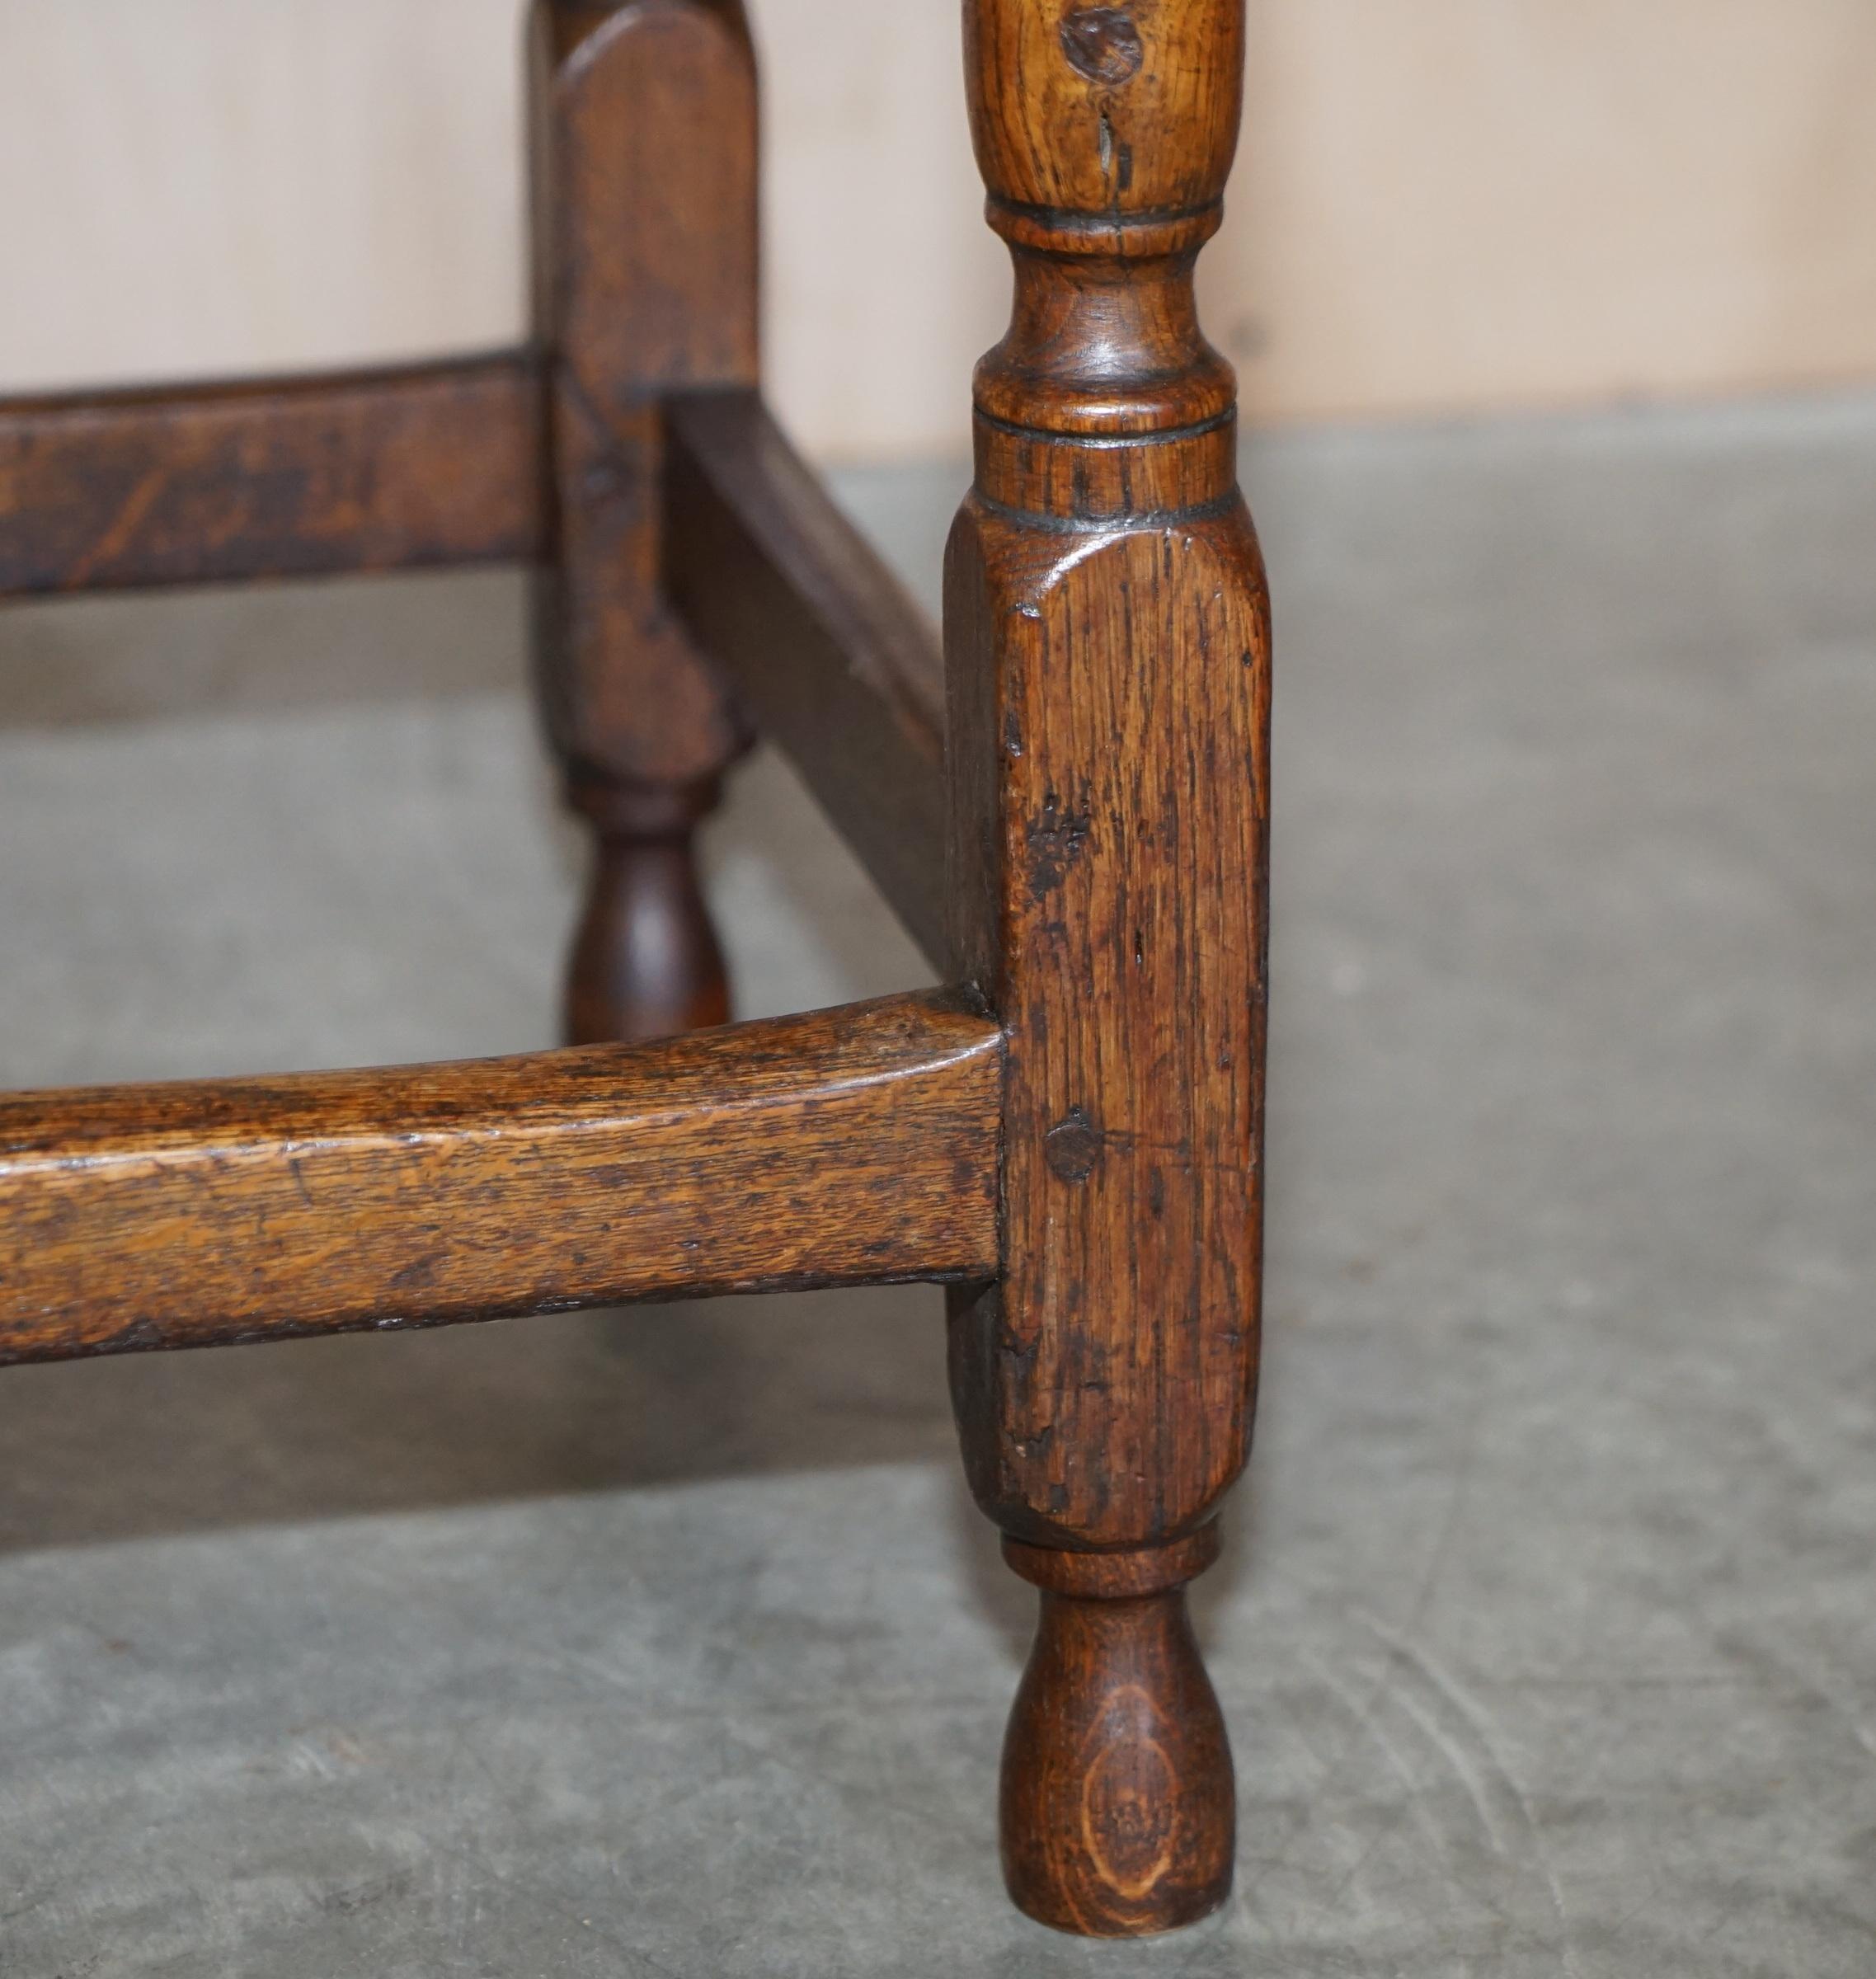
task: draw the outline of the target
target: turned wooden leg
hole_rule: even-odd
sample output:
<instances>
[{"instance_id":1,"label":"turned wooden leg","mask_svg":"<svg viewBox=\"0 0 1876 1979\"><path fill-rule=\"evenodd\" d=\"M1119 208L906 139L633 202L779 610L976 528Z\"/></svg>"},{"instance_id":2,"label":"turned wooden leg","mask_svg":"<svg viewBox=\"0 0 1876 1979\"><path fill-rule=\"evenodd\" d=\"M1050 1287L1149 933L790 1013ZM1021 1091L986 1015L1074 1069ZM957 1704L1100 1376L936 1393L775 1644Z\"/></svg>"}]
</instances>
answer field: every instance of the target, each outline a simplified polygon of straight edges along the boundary
<instances>
[{"instance_id":1,"label":"turned wooden leg","mask_svg":"<svg viewBox=\"0 0 1876 1979\"><path fill-rule=\"evenodd\" d=\"M1010 1717L1003 1762L1000 1822L1004 1877L1014 1901L1032 1917L1062 1930L1093 1936L1132 1936L1168 1930L1200 1920L1223 1902L1231 1883L1234 1836L1234 1779L1224 1721L1192 1631L1182 1585L1216 1556L1215 1525L1170 1547L1117 1554L1073 1553L1004 1542L1009 1565L1042 1590L1039 1632Z\"/></svg>"},{"instance_id":2,"label":"turned wooden leg","mask_svg":"<svg viewBox=\"0 0 1876 1979\"><path fill-rule=\"evenodd\" d=\"M575 780L568 800L594 828L593 862L585 908L575 936L567 971L563 1034L570 1045L645 1041L728 1022L729 997L723 957L700 888L694 853L694 830L717 800L715 782L675 789L632 785L595 778Z\"/></svg>"},{"instance_id":3,"label":"turned wooden leg","mask_svg":"<svg viewBox=\"0 0 1876 1979\"><path fill-rule=\"evenodd\" d=\"M595 856L566 987L566 1036L573 1043L644 1039L727 1020L724 963L697 884L692 834L748 738L744 722L665 597L661 576L665 402L673 393L756 383L756 75L739 0L534 0L532 92L538 341L548 355L552 543L537 581L537 673L549 738L567 768L570 801L594 827Z\"/></svg>"},{"instance_id":4,"label":"turned wooden leg","mask_svg":"<svg viewBox=\"0 0 1876 1979\"><path fill-rule=\"evenodd\" d=\"M976 370L976 481L947 550L945 612L956 964L999 1018L1006 1037L999 1276L950 1294L950 1372L967 1475L1014 1568L1043 1590L1040 1631L1009 1728L1001 1798L1004 1866L1015 1901L1041 1922L1088 1935L1141 1934L1193 1921L1223 1901L1232 1874L1233 1778L1224 1725L1187 1621L1182 1586L1214 1556L1216 1510L1248 1453L1258 1342L1269 679L1267 606L1255 534L1235 485L1234 378L1197 327L1192 267L1215 226L1236 135L1242 0L1074 8L1057 0L965 0L971 123L991 224L1012 249L1016 292L1010 331Z\"/></svg>"}]
</instances>

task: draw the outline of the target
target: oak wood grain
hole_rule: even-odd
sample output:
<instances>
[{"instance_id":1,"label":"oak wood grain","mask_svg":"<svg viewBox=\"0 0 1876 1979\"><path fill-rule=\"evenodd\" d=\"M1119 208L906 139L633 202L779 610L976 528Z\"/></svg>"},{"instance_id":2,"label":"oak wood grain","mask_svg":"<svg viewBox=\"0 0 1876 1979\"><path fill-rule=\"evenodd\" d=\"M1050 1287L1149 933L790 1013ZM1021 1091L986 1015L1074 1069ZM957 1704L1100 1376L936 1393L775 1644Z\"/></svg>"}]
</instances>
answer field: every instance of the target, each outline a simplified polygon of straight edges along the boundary
<instances>
[{"instance_id":1,"label":"oak wood grain","mask_svg":"<svg viewBox=\"0 0 1876 1979\"><path fill-rule=\"evenodd\" d=\"M530 12L530 91L535 336L548 354L552 545L537 578L536 672L547 731L563 766L570 801L594 828L594 861L567 970L564 1033L571 1043L656 1036L728 1013L727 975L698 888L692 832L716 801L722 775L750 740L741 713L669 603L661 581L663 402L673 391L754 383L757 376L757 87L755 59L740 0L535 0Z\"/></svg>"},{"instance_id":2,"label":"oak wood grain","mask_svg":"<svg viewBox=\"0 0 1876 1979\"><path fill-rule=\"evenodd\" d=\"M1208 1525L1168 1549L1109 1554L1033 1549L1005 1539L1005 1559L1043 1590L1037 1636L1013 1706L1000 1786L1004 1874L1032 1915L1056 1928L1086 1936L1123 1937L1153 1931L1213 1909L1230 1882L1234 1781L1226 1728L1192 1632L1182 1585L1216 1558L1217 1529Z\"/></svg>"},{"instance_id":3,"label":"oak wood grain","mask_svg":"<svg viewBox=\"0 0 1876 1979\"><path fill-rule=\"evenodd\" d=\"M935 966L946 952L943 657L925 615L795 452L754 393L726 392L675 397L667 404L665 538L666 587L695 637L723 670L756 727L778 742Z\"/></svg>"},{"instance_id":4,"label":"oak wood grain","mask_svg":"<svg viewBox=\"0 0 1876 1979\"><path fill-rule=\"evenodd\" d=\"M680 389L755 384L758 374L755 70L747 29L737 0L537 0L531 17L536 339L548 354L553 542L539 580L538 661L549 731L563 756L582 773L638 784L682 785L717 776L747 740L731 703L665 598L661 580L662 399Z\"/></svg>"},{"instance_id":5,"label":"oak wood grain","mask_svg":"<svg viewBox=\"0 0 1876 1979\"><path fill-rule=\"evenodd\" d=\"M951 1294L951 1375L970 1482L981 1506L1023 1549L1023 1571L1051 1591L1006 1746L1003 1854L1014 1899L1041 1920L1088 1934L1135 1934L1186 1924L1221 1902L1230 1880L1233 1817L1223 1727L1179 1608L1187 1543L1208 1525L1248 1454L1258 1357L1268 756L1269 617L1258 546L1234 482L1233 374L1200 331L1192 287L1197 253L1216 226L1239 112L1242 0L1070 7L1056 0L965 0L966 78L990 223L1011 247L1015 285L1009 331L976 374L976 482L947 548L945 599L957 974L979 985L1007 1032L999 1276ZM1115 1599L1131 1559L1184 1562L1152 1592ZM1093 1581L1072 1563L1084 1553L1112 1563Z\"/></svg>"},{"instance_id":6,"label":"oak wood grain","mask_svg":"<svg viewBox=\"0 0 1876 1979\"><path fill-rule=\"evenodd\" d=\"M533 559L543 542L540 371L533 354L522 351L398 369L0 401L0 595L16 596Z\"/></svg>"},{"instance_id":7,"label":"oak wood grain","mask_svg":"<svg viewBox=\"0 0 1876 1979\"><path fill-rule=\"evenodd\" d=\"M947 551L945 660L936 663L917 613L767 419L757 396L755 71L741 0L534 0L531 106L538 352L407 374L0 408L0 590L176 581L514 555L538 560L538 665L550 736L599 846L567 1001L576 1036L642 1035L720 1016L726 990L691 860L690 834L756 719L783 743L929 952L948 912L951 990L625 1047L444 1065L0 1098L0 1362L424 1323L695 1293L933 1278L949 1283L949 1365L969 1483L1042 1605L1005 1744L1001 1811L1005 1879L1026 1911L1065 1930L1128 1936L1186 1924L1224 1900L1234 1851L1230 1745L1185 1613L1182 1588L1216 1554L1215 1510L1247 1456L1257 1376L1268 796L1269 616L1256 538L1234 482L1234 379L1199 329L1192 275L1218 217L1239 111L1243 0L963 0L972 139L1015 277L1009 330L976 374L976 481Z\"/></svg>"},{"instance_id":8,"label":"oak wood grain","mask_svg":"<svg viewBox=\"0 0 1876 1979\"><path fill-rule=\"evenodd\" d=\"M1000 1035L959 994L933 992L703 1032L654 1046L609 1047L454 1064L211 1082L18 1093L0 1098L0 1362L244 1341L358 1328L414 1325L675 1295L971 1276L993 1267Z\"/></svg>"}]
</instances>

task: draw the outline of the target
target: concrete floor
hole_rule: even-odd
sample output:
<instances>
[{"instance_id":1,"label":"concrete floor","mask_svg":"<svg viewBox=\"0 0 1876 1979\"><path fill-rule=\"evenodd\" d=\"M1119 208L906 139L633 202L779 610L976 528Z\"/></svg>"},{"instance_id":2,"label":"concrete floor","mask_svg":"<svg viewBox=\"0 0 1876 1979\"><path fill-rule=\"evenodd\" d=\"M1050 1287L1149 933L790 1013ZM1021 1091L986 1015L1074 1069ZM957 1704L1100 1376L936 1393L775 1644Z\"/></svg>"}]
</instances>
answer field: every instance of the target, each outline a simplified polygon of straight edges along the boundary
<instances>
[{"instance_id":1,"label":"concrete floor","mask_svg":"<svg viewBox=\"0 0 1876 1979\"><path fill-rule=\"evenodd\" d=\"M1285 1979L1704 1979L1876 1971L1876 401L1279 441L1248 463L1277 585L1281 654L1269 1335L1258 1455L1198 1608L1239 1760L1239 1894L1212 1924L1150 1946L1087 1947L1028 1925L1003 1903L993 1854L994 1763L1030 1610L956 1479L934 1295L921 1290L706 1305L0 1374L0 1972L7 1977L433 1976L1283 1975ZM576 849L555 818L522 694L518 587L488 576L10 612L0 636L0 1079L25 1084L463 1054L547 1043ZM784 771L758 760L711 840L712 879L750 1015L914 984L920 965ZM955 475L850 477L848 494L929 586Z\"/></svg>"}]
</instances>

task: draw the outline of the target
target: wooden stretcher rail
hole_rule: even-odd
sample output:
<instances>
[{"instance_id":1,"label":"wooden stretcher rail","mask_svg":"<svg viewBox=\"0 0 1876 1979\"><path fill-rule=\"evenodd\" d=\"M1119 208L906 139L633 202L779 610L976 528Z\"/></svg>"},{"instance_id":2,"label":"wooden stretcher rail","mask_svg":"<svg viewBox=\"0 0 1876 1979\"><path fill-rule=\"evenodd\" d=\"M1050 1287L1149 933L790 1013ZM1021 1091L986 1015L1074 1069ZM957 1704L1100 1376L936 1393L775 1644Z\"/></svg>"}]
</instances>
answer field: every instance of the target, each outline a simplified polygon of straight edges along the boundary
<instances>
[{"instance_id":1,"label":"wooden stretcher rail","mask_svg":"<svg viewBox=\"0 0 1876 1979\"><path fill-rule=\"evenodd\" d=\"M924 616L794 451L752 392L724 391L672 399L666 413L665 565L668 592L699 642L724 669L757 728L778 742L936 967L946 957L943 661Z\"/></svg>"},{"instance_id":2,"label":"wooden stretcher rail","mask_svg":"<svg viewBox=\"0 0 1876 1979\"><path fill-rule=\"evenodd\" d=\"M0 401L0 597L530 559L541 553L544 526L543 393L538 359L520 351L407 369L190 387Z\"/></svg>"},{"instance_id":3,"label":"wooden stretcher rail","mask_svg":"<svg viewBox=\"0 0 1876 1979\"><path fill-rule=\"evenodd\" d=\"M995 1185L1002 1044L998 1027L959 993L929 993L694 1034L667 1041L452 1064L229 1081L22 1093L0 1097L0 1363L454 1321L683 1295L992 1276L997 1267Z\"/></svg>"}]
</instances>

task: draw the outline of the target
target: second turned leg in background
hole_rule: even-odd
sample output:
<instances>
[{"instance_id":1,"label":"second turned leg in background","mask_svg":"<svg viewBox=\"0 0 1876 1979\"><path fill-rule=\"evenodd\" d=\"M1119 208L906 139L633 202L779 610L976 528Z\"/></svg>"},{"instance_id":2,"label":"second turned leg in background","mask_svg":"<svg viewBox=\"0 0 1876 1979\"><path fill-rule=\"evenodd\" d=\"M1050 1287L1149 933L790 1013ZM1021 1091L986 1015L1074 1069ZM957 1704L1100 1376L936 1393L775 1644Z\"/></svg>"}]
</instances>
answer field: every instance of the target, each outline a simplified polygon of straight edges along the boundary
<instances>
[{"instance_id":1,"label":"second turned leg in background","mask_svg":"<svg viewBox=\"0 0 1876 1979\"><path fill-rule=\"evenodd\" d=\"M534 0L531 57L537 333L549 365L550 560L538 581L537 667L548 733L565 767L568 802L592 829L594 848L587 895L569 961L564 1022L570 1043L643 1039L725 1021L730 1011L722 958L698 888L693 837L747 738L734 707L663 598L660 524L664 398L674 393L756 383L756 86L753 55L739 0Z\"/></svg>"}]
</instances>

